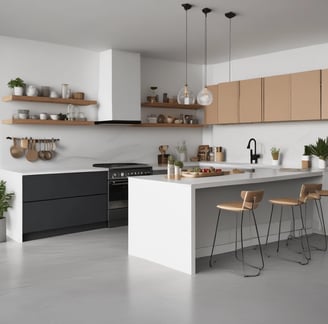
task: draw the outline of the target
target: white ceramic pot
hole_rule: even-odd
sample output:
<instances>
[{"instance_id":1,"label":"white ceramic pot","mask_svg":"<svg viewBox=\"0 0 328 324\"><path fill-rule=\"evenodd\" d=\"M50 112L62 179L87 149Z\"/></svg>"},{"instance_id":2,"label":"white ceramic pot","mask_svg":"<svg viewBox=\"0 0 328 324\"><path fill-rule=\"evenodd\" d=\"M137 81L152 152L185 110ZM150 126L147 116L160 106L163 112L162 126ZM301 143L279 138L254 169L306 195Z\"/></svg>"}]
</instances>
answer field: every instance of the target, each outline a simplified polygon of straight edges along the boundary
<instances>
[{"instance_id":1,"label":"white ceramic pot","mask_svg":"<svg viewBox=\"0 0 328 324\"><path fill-rule=\"evenodd\" d=\"M0 242L5 242L6 240L6 218L4 217L2 218L0 218Z\"/></svg>"},{"instance_id":2,"label":"white ceramic pot","mask_svg":"<svg viewBox=\"0 0 328 324\"><path fill-rule=\"evenodd\" d=\"M272 160L272 165L274 166L278 166L279 164L279 160Z\"/></svg>"},{"instance_id":3,"label":"white ceramic pot","mask_svg":"<svg viewBox=\"0 0 328 324\"><path fill-rule=\"evenodd\" d=\"M14 95L18 96L22 96L24 91L25 90L21 87L14 87L14 91L13 89Z\"/></svg>"},{"instance_id":4,"label":"white ceramic pot","mask_svg":"<svg viewBox=\"0 0 328 324\"><path fill-rule=\"evenodd\" d=\"M326 167L326 160L320 159L318 161L318 165L319 169L325 169Z\"/></svg>"}]
</instances>

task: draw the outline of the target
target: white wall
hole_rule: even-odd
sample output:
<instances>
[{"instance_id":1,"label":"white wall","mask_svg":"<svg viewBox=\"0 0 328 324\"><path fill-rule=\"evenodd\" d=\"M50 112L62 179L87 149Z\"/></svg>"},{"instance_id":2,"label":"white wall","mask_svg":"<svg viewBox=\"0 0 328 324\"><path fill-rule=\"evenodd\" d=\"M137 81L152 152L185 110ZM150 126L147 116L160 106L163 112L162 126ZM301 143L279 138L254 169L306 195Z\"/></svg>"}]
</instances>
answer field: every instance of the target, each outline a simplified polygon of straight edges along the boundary
<instances>
[{"instance_id":1,"label":"white wall","mask_svg":"<svg viewBox=\"0 0 328 324\"><path fill-rule=\"evenodd\" d=\"M276 146L281 148L283 155L283 166L301 167L301 157L304 145L314 143L318 137L326 137L328 134L328 121L321 121L319 122L293 122L283 123L231 125L217 126L210 127L204 130L203 137L204 144L216 145L220 145L226 148L227 152L227 159L230 161L236 161L249 162L249 152L246 148L249 138L255 137L258 143L260 153L264 156L258 163L271 164L270 147ZM282 74L328 68L328 43L319 45L301 48L231 61L231 81ZM214 84L229 81L228 71L228 63L223 63L209 66L208 73L209 84ZM314 167L318 164L314 159Z\"/></svg>"},{"instance_id":2,"label":"white wall","mask_svg":"<svg viewBox=\"0 0 328 324\"><path fill-rule=\"evenodd\" d=\"M168 144L172 153L175 146L185 140L191 155L196 153L197 146L201 143L202 135L202 129L142 128L123 126L94 126L90 127L76 126L8 125L0 124L0 168L19 170L59 169L69 167L89 167L96 162L110 161L119 162L131 161L153 163L157 163L158 146L162 144ZM0 97L10 94L11 90L7 87L7 83L11 78L21 77L29 84L33 84L37 86L48 85L59 91L62 83L69 83L74 91L84 91L87 99L97 99L98 87L98 72L99 54L95 52L47 43L4 37L0 37ZM12 143L4 138L8 136L14 137L55 138L60 138L56 158L50 161L44 161L28 162L25 158L15 159L10 156L9 150ZM184 63L175 63L173 68L168 71L169 62L159 61L154 64L153 60L142 59L142 70L145 75L145 80L142 79L142 89L146 89L149 84L158 84L160 91L176 92L184 82L179 79ZM43 111L57 113L61 112L65 113L68 108L64 105L42 104L13 102L7 103L0 101L0 120L8 119L19 109L28 109L33 113L39 113ZM81 108L92 121L97 115L97 107L89 106ZM194 71L193 79L201 80L201 72L200 67L196 67ZM165 80L161 84L159 80Z\"/></svg>"}]
</instances>

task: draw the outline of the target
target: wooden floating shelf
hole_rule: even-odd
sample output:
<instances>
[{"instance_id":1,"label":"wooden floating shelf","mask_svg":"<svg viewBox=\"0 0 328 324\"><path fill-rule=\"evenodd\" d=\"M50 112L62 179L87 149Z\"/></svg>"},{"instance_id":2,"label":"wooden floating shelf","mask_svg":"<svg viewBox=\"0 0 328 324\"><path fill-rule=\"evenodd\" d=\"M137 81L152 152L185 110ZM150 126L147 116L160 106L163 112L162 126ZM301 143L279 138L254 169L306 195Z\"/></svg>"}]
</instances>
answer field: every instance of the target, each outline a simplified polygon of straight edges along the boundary
<instances>
[{"instance_id":1,"label":"wooden floating shelf","mask_svg":"<svg viewBox=\"0 0 328 324\"><path fill-rule=\"evenodd\" d=\"M204 108L204 106L196 104L192 104L188 105L175 103L169 103L157 102L153 103L147 102L143 102L145 103L141 103L142 108L143 107L158 108L163 108L182 109L199 109Z\"/></svg>"},{"instance_id":2,"label":"wooden floating shelf","mask_svg":"<svg viewBox=\"0 0 328 324\"><path fill-rule=\"evenodd\" d=\"M140 124L134 125L132 126L141 127L149 127L166 128L170 127L181 128L199 128L205 126L201 124L184 124L166 123L142 123Z\"/></svg>"},{"instance_id":3,"label":"wooden floating shelf","mask_svg":"<svg viewBox=\"0 0 328 324\"><path fill-rule=\"evenodd\" d=\"M80 121L60 120L49 120L29 119L13 119L9 120L3 120L2 122L3 124L12 125L57 125L76 126L91 126L95 125L93 121Z\"/></svg>"},{"instance_id":4,"label":"wooden floating shelf","mask_svg":"<svg viewBox=\"0 0 328 324\"><path fill-rule=\"evenodd\" d=\"M82 106L94 105L97 104L97 101L93 100L70 99L56 98L45 97L33 96L19 96L11 95L9 96L5 96L1 99L5 102L15 101L30 102L46 103L65 104L70 104Z\"/></svg>"}]
</instances>

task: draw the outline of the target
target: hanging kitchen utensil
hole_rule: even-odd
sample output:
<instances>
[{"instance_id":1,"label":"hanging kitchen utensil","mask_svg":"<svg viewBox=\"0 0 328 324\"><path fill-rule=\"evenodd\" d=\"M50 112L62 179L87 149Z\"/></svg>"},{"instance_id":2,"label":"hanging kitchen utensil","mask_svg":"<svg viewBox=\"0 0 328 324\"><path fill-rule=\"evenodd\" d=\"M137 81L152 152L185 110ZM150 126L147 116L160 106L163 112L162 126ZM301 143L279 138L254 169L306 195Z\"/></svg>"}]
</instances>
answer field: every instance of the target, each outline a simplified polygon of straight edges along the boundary
<instances>
[{"instance_id":1,"label":"hanging kitchen utensil","mask_svg":"<svg viewBox=\"0 0 328 324\"><path fill-rule=\"evenodd\" d=\"M39 141L40 145L40 149L39 150L38 155L41 160L44 160L44 140L40 139Z\"/></svg>"},{"instance_id":2,"label":"hanging kitchen utensil","mask_svg":"<svg viewBox=\"0 0 328 324\"><path fill-rule=\"evenodd\" d=\"M45 155L44 153L45 160L50 160L52 157L52 152L50 150L50 143L48 139L46 142L46 146Z\"/></svg>"},{"instance_id":3,"label":"hanging kitchen utensil","mask_svg":"<svg viewBox=\"0 0 328 324\"><path fill-rule=\"evenodd\" d=\"M31 162L38 160L38 151L36 149L36 143L34 139L30 139L29 142L29 148L27 153L26 154L26 159Z\"/></svg>"},{"instance_id":4,"label":"hanging kitchen utensil","mask_svg":"<svg viewBox=\"0 0 328 324\"><path fill-rule=\"evenodd\" d=\"M17 138L13 138L13 146L11 146L10 150L11 156L15 158L19 158L23 156L24 155L24 151L20 146L18 141Z\"/></svg>"}]
</instances>

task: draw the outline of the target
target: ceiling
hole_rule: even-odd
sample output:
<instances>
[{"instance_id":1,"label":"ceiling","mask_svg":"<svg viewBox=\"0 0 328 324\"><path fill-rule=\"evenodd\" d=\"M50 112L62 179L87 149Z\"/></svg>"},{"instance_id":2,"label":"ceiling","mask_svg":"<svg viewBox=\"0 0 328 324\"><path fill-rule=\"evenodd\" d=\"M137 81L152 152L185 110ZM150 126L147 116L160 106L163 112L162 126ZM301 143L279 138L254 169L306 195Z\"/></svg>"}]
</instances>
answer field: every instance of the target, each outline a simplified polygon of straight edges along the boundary
<instances>
[{"instance_id":1,"label":"ceiling","mask_svg":"<svg viewBox=\"0 0 328 324\"><path fill-rule=\"evenodd\" d=\"M208 15L208 63L216 63L228 60L229 38L229 20L224 14L231 10L238 14L232 21L231 43L232 59L257 55L277 51L323 43L328 43L328 0L190 0L185 1L169 0L60 0L51 1L26 0L5 1L0 0L0 35L42 41L78 47L94 51L100 51L111 48L139 52L144 56L185 62L185 12L181 4L187 1L194 6L188 13L188 63L204 63L204 15L200 10L207 6L214 11Z\"/></svg>"}]
</instances>

